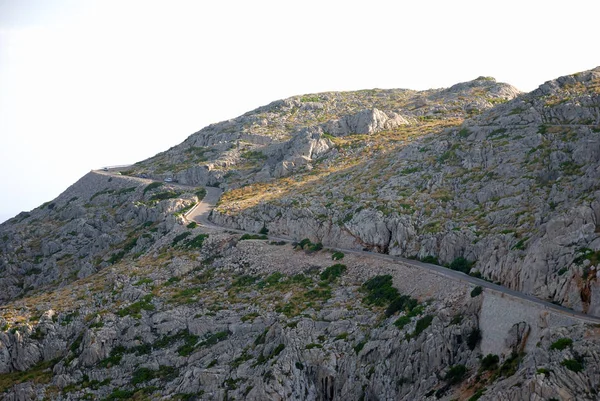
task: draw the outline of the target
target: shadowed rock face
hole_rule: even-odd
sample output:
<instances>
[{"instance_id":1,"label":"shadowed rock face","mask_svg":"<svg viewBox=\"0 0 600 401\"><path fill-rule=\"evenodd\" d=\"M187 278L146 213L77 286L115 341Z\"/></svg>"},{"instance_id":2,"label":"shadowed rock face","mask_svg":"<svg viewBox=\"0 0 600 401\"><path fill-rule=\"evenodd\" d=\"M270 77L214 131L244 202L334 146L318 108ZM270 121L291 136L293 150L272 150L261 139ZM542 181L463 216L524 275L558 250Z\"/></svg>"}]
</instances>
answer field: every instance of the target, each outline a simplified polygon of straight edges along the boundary
<instances>
[{"instance_id":1,"label":"shadowed rock face","mask_svg":"<svg viewBox=\"0 0 600 401\"><path fill-rule=\"evenodd\" d=\"M528 95L485 76L450 88L425 91L381 90L305 95L277 101L234 119L203 128L178 146L120 172L90 172L53 201L0 225L0 392L6 400L143 399L353 400L400 399L596 399L599 377L598 329L577 319L492 290L475 291L469 285L410 266L373 258L319 250L317 243L434 260L478 273L487 279L594 314L599 313L596 273L600 258L598 238L600 133L599 69L553 80ZM190 224L183 214L203 196L200 184L218 185L226 190L211 218L215 224L313 241L302 249Z\"/></svg>"}]
</instances>

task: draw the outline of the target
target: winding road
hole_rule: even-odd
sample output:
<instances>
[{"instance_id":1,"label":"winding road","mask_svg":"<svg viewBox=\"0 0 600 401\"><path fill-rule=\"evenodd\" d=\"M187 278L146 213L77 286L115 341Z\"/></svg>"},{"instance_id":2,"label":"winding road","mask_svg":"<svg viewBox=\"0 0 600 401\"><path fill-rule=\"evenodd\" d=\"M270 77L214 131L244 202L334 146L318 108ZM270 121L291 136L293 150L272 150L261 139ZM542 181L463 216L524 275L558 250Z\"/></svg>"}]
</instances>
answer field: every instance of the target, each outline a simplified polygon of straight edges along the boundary
<instances>
[{"instance_id":1,"label":"winding road","mask_svg":"<svg viewBox=\"0 0 600 401\"><path fill-rule=\"evenodd\" d=\"M496 291L500 293L536 304L543 309L564 315L577 318L585 322L596 324L600 323L600 317L589 315L569 309L511 289L446 268L442 266L426 263L410 259L365 251L361 251L349 249L332 247L328 247L328 249L356 255L366 256L377 259L394 262L419 268L426 269L435 274L449 279L471 284ZM208 219L213 209L222 195L222 191L218 188L210 187L206 187L207 193L203 200L184 215L186 219L193 221L205 227L220 230L225 230L242 234L257 234L244 231L216 225ZM298 239L268 235L269 239L275 241L297 241Z\"/></svg>"}]
</instances>

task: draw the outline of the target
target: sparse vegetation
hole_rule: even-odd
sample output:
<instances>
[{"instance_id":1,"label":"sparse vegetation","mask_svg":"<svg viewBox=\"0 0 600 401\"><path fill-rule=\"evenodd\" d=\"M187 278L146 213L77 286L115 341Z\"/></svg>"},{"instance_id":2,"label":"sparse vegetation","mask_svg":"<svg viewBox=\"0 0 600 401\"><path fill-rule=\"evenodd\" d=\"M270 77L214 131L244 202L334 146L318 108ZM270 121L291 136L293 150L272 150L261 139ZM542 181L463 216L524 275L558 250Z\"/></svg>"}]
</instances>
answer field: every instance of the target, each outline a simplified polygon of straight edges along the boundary
<instances>
[{"instance_id":1,"label":"sparse vegetation","mask_svg":"<svg viewBox=\"0 0 600 401\"><path fill-rule=\"evenodd\" d=\"M329 281L330 282L334 281L343 274L346 270L346 265L340 264L335 264L325 269L320 275L321 280Z\"/></svg>"},{"instance_id":2,"label":"sparse vegetation","mask_svg":"<svg viewBox=\"0 0 600 401\"><path fill-rule=\"evenodd\" d=\"M482 292L483 290L481 286L477 286L475 287L474 287L470 294L471 297L473 298L479 296Z\"/></svg>"},{"instance_id":3,"label":"sparse vegetation","mask_svg":"<svg viewBox=\"0 0 600 401\"><path fill-rule=\"evenodd\" d=\"M551 344L550 349L551 350L563 350L567 348L568 347L572 346L573 342L572 339L568 338L560 338Z\"/></svg>"}]
</instances>

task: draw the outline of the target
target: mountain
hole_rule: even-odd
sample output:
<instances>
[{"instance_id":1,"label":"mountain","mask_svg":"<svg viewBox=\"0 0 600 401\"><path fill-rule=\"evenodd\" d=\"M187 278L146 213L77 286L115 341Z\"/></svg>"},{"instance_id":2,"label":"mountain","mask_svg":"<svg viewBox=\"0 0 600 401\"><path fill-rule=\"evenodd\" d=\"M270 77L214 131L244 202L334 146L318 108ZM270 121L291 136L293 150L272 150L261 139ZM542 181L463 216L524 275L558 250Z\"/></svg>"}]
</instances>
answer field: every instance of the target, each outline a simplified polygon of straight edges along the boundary
<instances>
[{"instance_id":1,"label":"mountain","mask_svg":"<svg viewBox=\"0 0 600 401\"><path fill-rule=\"evenodd\" d=\"M529 94L487 76L439 90L416 91L400 89L310 94L277 101L233 119L206 127L173 148L129 167L88 173L57 198L0 225L0 392L5 400L62 399L174 399L323 400L438 399L447 400L596 399L598 389L600 300L597 272L600 255L600 161L600 68L548 81ZM220 192L224 191L209 218L194 219L197 201L209 205Z\"/></svg>"}]
</instances>

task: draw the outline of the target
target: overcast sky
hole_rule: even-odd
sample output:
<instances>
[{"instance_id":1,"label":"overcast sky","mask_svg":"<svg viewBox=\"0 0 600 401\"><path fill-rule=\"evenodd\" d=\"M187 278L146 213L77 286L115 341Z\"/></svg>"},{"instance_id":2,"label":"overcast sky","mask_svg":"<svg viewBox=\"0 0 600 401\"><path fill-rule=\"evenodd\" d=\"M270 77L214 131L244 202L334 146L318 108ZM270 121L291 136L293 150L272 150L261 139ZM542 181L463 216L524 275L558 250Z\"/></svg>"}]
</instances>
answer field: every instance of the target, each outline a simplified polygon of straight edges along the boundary
<instances>
[{"instance_id":1,"label":"overcast sky","mask_svg":"<svg viewBox=\"0 0 600 401\"><path fill-rule=\"evenodd\" d=\"M39 0L0 0L0 222L54 198L92 168L138 162L183 141L186 137L209 124L234 117L272 101L294 95L324 91L381 88L425 89L448 86L484 75L512 84L523 91L530 91L548 79L600 66L598 19L600 3L594 0L548 1L333 1L227 1Z\"/></svg>"}]
</instances>

